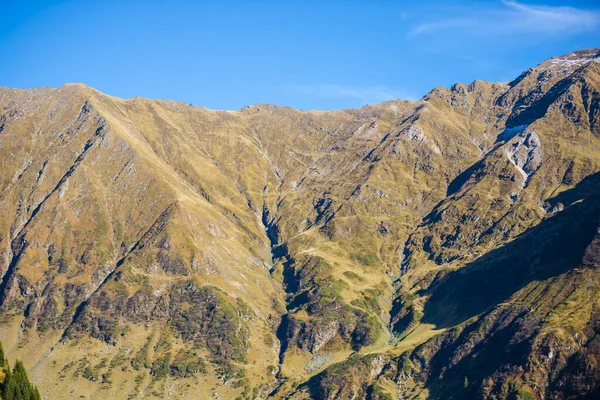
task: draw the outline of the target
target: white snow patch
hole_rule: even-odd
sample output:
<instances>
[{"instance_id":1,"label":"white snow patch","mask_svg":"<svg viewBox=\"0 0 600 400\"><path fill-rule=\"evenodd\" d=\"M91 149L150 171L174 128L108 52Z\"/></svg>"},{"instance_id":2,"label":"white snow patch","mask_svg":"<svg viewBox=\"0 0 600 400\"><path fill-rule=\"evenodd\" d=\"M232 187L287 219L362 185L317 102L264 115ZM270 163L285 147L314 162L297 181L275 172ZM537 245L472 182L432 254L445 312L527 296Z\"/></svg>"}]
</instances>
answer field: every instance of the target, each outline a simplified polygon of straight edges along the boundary
<instances>
[{"instance_id":1,"label":"white snow patch","mask_svg":"<svg viewBox=\"0 0 600 400\"><path fill-rule=\"evenodd\" d=\"M566 59L556 59L551 61L552 66L553 65L560 65L566 67L574 66L575 65L580 66L592 60L591 58L581 58L577 59L572 59L574 60Z\"/></svg>"},{"instance_id":2,"label":"white snow patch","mask_svg":"<svg viewBox=\"0 0 600 400\"><path fill-rule=\"evenodd\" d=\"M591 52L579 52L566 55L561 57L555 58L549 60L549 65L550 69L555 70L559 69L562 71L568 71L585 65L593 61L598 62L598 52Z\"/></svg>"}]
</instances>

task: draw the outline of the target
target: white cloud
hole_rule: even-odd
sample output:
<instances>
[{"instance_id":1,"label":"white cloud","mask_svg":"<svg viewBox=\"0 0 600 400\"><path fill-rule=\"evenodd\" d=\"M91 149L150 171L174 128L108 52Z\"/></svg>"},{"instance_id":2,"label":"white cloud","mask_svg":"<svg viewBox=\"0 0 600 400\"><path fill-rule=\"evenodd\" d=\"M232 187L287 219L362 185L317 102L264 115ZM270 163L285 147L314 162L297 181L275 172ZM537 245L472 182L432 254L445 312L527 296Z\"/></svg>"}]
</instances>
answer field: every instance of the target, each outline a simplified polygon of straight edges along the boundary
<instances>
[{"instance_id":1,"label":"white cloud","mask_svg":"<svg viewBox=\"0 0 600 400\"><path fill-rule=\"evenodd\" d=\"M412 97L401 91L389 88L385 86L378 86L360 87L347 85L327 84L316 84L312 85L300 84L291 84L286 87L286 91L308 95L315 97L326 98L338 98L355 99L360 101L365 104L375 103L397 99L412 99Z\"/></svg>"},{"instance_id":2,"label":"white cloud","mask_svg":"<svg viewBox=\"0 0 600 400\"><path fill-rule=\"evenodd\" d=\"M477 19L460 18L455 19L450 19L442 20L434 22L426 23L421 24L412 29L410 33L412 35L417 35L436 32L449 29L462 29L470 27L477 27L478 23Z\"/></svg>"},{"instance_id":3,"label":"white cloud","mask_svg":"<svg viewBox=\"0 0 600 400\"><path fill-rule=\"evenodd\" d=\"M481 8L470 7L461 10L463 15L459 15L421 23L410 31L409 36L415 36L449 31L462 32L480 35L516 35L529 33L534 34L561 34L578 33L591 30L600 27L600 12L591 10L580 9L568 6L544 6L530 5L514 1L503 0L496 4L487 3L485 7Z\"/></svg>"}]
</instances>

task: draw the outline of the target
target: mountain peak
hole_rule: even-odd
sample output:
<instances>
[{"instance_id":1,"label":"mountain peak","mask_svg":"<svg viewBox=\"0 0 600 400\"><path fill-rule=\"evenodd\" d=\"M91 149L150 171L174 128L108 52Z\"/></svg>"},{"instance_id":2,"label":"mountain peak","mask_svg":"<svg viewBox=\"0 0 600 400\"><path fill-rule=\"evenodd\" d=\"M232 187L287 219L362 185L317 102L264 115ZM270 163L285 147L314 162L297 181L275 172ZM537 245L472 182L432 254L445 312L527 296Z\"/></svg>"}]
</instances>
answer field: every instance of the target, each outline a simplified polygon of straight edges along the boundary
<instances>
[{"instance_id":1,"label":"mountain peak","mask_svg":"<svg viewBox=\"0 0 600 400\"><path fill-rule=\"evenodd\" d=\"M600 48L593 48L589 49L584 49L572 52L556 57L552 57L538 65L535 69L547 71L547 70L563 74L567 74L588 64L593 61L597 62L600 58Z\"/></svg>"}]
</instances>

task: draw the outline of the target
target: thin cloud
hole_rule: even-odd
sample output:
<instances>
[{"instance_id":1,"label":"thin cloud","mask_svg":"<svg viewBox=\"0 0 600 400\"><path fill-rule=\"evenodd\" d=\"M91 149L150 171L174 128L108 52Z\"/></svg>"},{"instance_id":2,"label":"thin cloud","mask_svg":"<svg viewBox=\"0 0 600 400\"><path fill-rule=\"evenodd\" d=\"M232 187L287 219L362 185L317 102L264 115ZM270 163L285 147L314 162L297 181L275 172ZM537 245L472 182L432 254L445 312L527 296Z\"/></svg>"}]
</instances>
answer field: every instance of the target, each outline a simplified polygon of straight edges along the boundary
<instances>
[{"instance_id":1,"label":"thin cloud","mask_svg":"<svg viewBox=\"0 0 600 400\"><path fill-rule=\"evenodd\" d=\"M410 30L409 36L416 36L451 31L482 35L514 35L530 33L535 34L569 34L592 30L600 27L600 12L593 10L588 10L565 6L544 6L530 5L514 1L504 0L495 5L488 5L483 8L474 9L473 7L461 11L468 16L456 15L452 17L421 23Z\"/></svg>"},{"instance_id":2,"label":"thin cloud","mask_svg":"<svg viewBox=\"0 0 600 400\"><path fill-rule=\"evenodd\" d=\"M434 33L440 31L451 29L462 29L472 27L476 27L479 25L479 21L476 19L468 18L458 18L456 19L450 19L433 22L429 23L425 23L417 26L411 30L410 34L414 36L422 34L430 33Z\"/></svg>"},{"instance_id":3,"label":"thin cloud","mask_svg":"<svg viewBox=\"0 0 600 400\"><path fill-rule=\"evenodd\" d=\"M375 103L397 99L412 99L412 97L401 91L392 89L385 86L379 86L359 87L347 85L327 84L316 84L312 85L300 84L291 84L286 87L286 91L296 93L322 98L336 98L355 99L360 101L365 104Z\"/></svg>"}]
</instances>

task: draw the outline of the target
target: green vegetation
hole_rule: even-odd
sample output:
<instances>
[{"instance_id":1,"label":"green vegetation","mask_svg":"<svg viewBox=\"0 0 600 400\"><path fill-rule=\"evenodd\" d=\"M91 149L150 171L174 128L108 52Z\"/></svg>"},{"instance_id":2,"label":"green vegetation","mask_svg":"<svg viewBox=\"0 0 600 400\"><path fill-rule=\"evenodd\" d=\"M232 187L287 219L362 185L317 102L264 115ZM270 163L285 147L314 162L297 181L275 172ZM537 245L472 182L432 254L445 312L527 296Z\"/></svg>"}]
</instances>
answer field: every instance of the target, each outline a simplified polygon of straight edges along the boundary
<instances>
[{"instance_id":1,"label":"green vegetation","mask_svg":"<svg viewBox=\"0 0 600 400\"><path fill-rule=\"evenodd\" d=\"M88 380L93 382L97 381L97 377L95 372L94 371L90 366L86 366L84 370L83 369L82 377Z\"/></svg>"},{"instance_id":2,"label":"green vegetation","mask_svg":"<svg viewBox=\"0 0 600 400\"><path fill-rule=\"evenodd\" d=\"M249 345L248 340L250 333L245 321L240 316L239 302L237 307L232 304L232 299L220 289L212 286L198 286L194 281L183 281L173 286L171 291L172 301L176 305L170 323L174 330L185 340L207 349L215 359L224 358L239 361L245 361ZM246 309L242 314L249 317L250 310Z\"/></svg>"},{"instance_id":3,"label":"green vegetation","mask_svg":"<svg viewBox=\"0 0 600 400\"><path fill-rule=\"evenodd\" d=\"M237 299L236 297L236 302L239 312L240 317L245 320L252 320L256 315L255 313L249 305L240 297L238 297Z\"/></svg>"},{"instance_id":4,"label":"green vegetation","mask_svg":"<svg viewBox=\"0 0 600 400\"><path fill-rule=\"evenodd\" d=\"M378 258L376 254L372 253L361 252L361 253L356 254L355 257L358 263L364 266L371 266L378 262Z\"/></svg>"},{"instance_id":5,"label":"green vegetation","mask_svg":"<svg viewBox=\"0 0 600 400\"><path fill-rule=\"evenodd\" d=\"M181 350L175 357L170 366L170 372L171 376L182 377L189 377L195 374L205 374L207 371L207 364L203 358L194 351Z\"/></svg>"},{"instance_id":6,"label":"green vegetation","mask_svg":"<svg viewBox=\"0 0 600 400\"><path fill-rule=\"evenodd\" d=\"M151 369L151 374L155 379L159 379L164 378L168 376L170 371L169 369L169 365L171 358L171 353L169 352L162 356L156 359L153 363Z\"/></svg>"},{"instance_id":7,"label":"green vegetation","mask_svg":"<svg viewBox=\"0 0 600 400\"><path fill-rule=\"evenodd\" d=\"M364 282L365 279L361 276L358 274L352 271L346 271L342 274L348 278L357 282Z\"/></svg>"},{"instance_id":8,"label":"green vegetation","mask_svg":"<svg viewBox=\"0 0 600 400\"><path fill-rule=\"evenodd\" d=\"M131 366L135 369L133 370L139 371L143 367L148 367L147 362L148 364L148 354L153 337L149 336L146 342L143 346L131 360Z\"/></svg>"},{"instance_id":9,"label":"green vegetation","mask_svg":"<svg viewBox=\"0 0 600 400\"><path fill-rule=\"evenodd\" d=\"M23 364L20 360L17 360L14 367L11 372L9 361L5 358L2 345L0 342L0 392L2 400L41 400L41 397L37 387L30 382Z\"/></svg>"}]
</instances>

